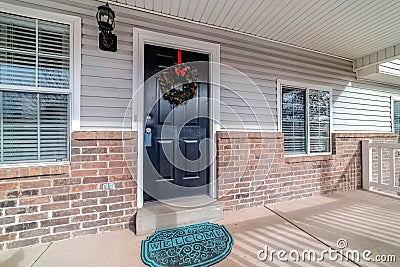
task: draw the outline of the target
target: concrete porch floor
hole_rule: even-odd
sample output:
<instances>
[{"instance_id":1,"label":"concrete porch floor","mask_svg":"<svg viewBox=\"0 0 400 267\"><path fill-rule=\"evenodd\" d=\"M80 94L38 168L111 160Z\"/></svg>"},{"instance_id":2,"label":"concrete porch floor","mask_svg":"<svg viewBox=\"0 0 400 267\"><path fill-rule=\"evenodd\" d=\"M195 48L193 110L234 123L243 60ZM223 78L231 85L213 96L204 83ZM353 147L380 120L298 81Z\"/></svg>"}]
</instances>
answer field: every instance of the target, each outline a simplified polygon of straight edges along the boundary
<instances>
[{"instance_id":1,"label":"concrete porch floor","mask_svg":"<svg viewBox=\"0 0 400 267\"><path fill-rule=\"evenodd\" d=\"M229 257L215 266L372 266L399 266L400 258L400 199L385 196L358 190L344 193L309 198L233 212L224 214L225 219L218 222L224 224L234 237L234 247ZM141 241L146 236L136 236L129 230L123 230L92 236L86 236L73 239L12 250L5 252L0 252L0 267L28 266L59 267L111 266L115 267L144 266L140 258ZM397 262L383 263L361 261L357 263L338 261L332 262L326 254L325 260L321 262L309 262L280 261L275 257L272 262L268 259L264 261L257 260L257 252L267 245L270 250L296 250L300 252L312 249L319 253L330 248L338 250L337 239L345 238L348 244L347 249L363 251L367 249L372 251L371 259L378 255L395 255Z\"/></svg>"}]
</instances>

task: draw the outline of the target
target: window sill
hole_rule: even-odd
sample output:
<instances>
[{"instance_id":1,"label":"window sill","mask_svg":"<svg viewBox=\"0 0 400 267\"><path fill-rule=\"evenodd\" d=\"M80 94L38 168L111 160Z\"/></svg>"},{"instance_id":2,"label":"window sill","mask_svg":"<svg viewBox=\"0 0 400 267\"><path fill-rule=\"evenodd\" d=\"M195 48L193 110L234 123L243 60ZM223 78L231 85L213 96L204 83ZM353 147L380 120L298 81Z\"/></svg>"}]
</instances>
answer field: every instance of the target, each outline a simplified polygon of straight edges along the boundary
<instances>
[{"instance_id":1,"label":"window sill","mask_svg":"<svg viewBox=\"0 0 400 267\"><path fill-rule=\"evenodd\" d=\"M303 162L320 161L324 161L333 159L333 155L331 153L327 153L325 154L307 155L288 155L284 156L285 163L294 163Z\"/></svg>"},{"instance_id":2,"label":"window sill","mask_svg":"<svg viewBox=\"0 0 400 267\"><path fill-rule=\"evenodd\" d=\"M28 177L35 177L40 176L55 175L68 174L70 170L70 162L40 162L36 163L24 163L8 164L0 165L0 180L5 179L10 179Z\"/></svg>"}]
</instances>

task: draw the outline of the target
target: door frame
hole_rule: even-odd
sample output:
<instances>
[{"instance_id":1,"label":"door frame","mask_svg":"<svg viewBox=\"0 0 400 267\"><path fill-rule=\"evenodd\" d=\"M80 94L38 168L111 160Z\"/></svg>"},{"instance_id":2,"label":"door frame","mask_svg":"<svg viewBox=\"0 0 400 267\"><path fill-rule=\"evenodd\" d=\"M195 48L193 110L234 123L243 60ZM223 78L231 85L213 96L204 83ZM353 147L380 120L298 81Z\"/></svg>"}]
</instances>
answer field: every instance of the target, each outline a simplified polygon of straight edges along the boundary
<instances>
[{"instance_id":1,"label":"door frame","mask_svg":"<svg viewBox=\"0 0 400 267\"><path fill-rule=\"evenodd\" d=\"M210 102L209 110L210 118L210 138L212 141L210 145L210 155L216 155L217 147L216 132L220 130L220 105L214 103L219 103L220 99L220 45L197 40L150 31L137 28L133 28L133 88L132 111L132 130L137 132L137 188L137 208L142 208L144 203L143 194L143 166L144 140L144 94L140 87L144 85L144 44L154 45L206 54L210 55L209 62L215 64L210 64L210 96L214 101ZM210 169L209 195L213 198L217 199L216 164L216 160L213 160Z\"/></svg>"}]
</instances>

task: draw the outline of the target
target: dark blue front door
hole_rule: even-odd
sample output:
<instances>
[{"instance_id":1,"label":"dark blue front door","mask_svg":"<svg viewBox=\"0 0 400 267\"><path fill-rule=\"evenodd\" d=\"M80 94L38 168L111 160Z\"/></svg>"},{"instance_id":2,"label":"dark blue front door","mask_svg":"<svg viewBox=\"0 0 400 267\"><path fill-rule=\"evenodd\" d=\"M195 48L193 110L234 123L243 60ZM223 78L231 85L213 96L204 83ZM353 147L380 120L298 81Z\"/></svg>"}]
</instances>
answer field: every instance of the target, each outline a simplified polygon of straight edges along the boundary
<instances>
[{"instance_id":1,"label":"dark blue front door","mask_svg":"<svg viewBox=\"0 0 400 267\"><path fill-rule=\"evenodd\" d=\"M157 200L203 194L208 194L209 168L201 168L201 164L208 161L209 146L205 145L200 149L202 139L209 138L209 121L208 116L209 108L208 95L209 97L208 68L208 55L185 51L180 51L182 63L192 62L196 67L199 61L204 62L199 64L199 85L196 91L196 96L192 99L183 104L176 106L163 98L158 77L159 72L178 63L178 50L150 45L145 45L144 52L145 85L144 90L145 101L144 106L145 116L144 120L146 132L151 132L151 141L144 145L143 168L144 201Z\"/></svg>"}]
</instances>

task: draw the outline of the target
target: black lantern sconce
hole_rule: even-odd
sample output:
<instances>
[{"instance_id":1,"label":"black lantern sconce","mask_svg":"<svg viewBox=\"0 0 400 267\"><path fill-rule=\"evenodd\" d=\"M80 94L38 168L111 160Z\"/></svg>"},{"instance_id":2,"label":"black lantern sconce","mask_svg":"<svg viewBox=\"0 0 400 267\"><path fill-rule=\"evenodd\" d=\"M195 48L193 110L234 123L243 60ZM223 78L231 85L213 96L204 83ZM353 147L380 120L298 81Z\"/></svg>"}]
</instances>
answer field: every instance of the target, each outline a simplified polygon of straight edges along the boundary
<instances>
[{"instance_id":1,"label":"black lantern sconce","mask_svg":"<svg viewBox=\"0 0 400 267\"><path fill-rule=\"evenodd\" d=\"M99 48L102 50L114 52L117 51L117 36L114 34L112 32L115 26L115 14L113 10L109 6L107 2L105 5L99 6L96 16L97 21L100 32L99 35Z\"/></svg>"}]
</instances>

